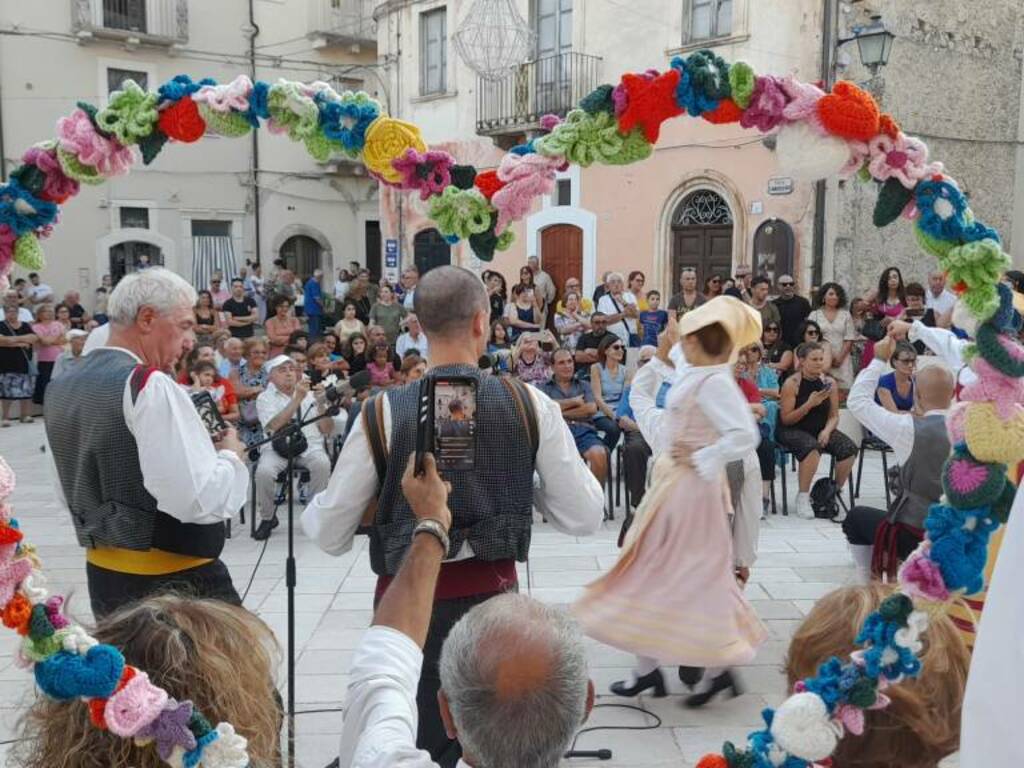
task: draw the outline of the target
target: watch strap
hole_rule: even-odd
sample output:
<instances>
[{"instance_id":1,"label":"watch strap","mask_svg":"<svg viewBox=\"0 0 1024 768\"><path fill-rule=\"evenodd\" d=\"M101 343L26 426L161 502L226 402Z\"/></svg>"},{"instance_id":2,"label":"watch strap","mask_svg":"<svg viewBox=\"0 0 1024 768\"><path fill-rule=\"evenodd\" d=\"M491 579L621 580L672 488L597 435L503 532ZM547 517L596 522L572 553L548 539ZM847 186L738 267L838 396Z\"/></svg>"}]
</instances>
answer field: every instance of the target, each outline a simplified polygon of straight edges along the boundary
<instances>
[{"instance_id":1,"label":"watch strap","mask_svg":"<svg viewBox=\"0 0 1024 768\"><path fill-rule=\"evenodd\" d=\"M427 533L435 537L441 544L446 557L450 546L450 542L447 529L440 521L429 518L418 521L413 531L413 538L422 533Z\"/></svg>"}]
</instances>

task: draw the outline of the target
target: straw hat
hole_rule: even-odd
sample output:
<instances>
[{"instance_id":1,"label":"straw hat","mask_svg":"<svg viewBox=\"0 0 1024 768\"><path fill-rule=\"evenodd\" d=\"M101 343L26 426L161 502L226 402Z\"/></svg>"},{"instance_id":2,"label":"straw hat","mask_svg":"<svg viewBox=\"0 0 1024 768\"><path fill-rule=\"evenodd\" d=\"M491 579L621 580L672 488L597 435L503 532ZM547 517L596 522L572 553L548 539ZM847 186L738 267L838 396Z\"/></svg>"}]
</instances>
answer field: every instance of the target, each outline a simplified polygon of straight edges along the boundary
<instances>
[{"instance_id":1,"label":"straw hat","mask_svg":"<svg viewBox=\"0 0 1024 768\"><path fill-rule=\"evenodd\" d=\"M680 337L691 334L707 326L718 323L724 327L732 342L733 348L730 359L734 361L738 357L740 350L759 340L762 334L762 320L760 312L735 297L725 295L716 297L686 314L678 323L678 332Z\"/></svg>"}]
</instances>

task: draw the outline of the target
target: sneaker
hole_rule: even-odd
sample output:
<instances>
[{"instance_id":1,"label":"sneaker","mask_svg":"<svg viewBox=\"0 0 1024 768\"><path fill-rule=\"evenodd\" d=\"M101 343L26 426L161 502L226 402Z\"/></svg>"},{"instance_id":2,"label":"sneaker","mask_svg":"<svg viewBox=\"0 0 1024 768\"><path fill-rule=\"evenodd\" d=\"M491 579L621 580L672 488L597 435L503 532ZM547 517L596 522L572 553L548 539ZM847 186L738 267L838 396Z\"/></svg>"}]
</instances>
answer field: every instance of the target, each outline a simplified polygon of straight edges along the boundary
<instances>
[{"instance_id":1,"label":"sneaker","mask_svg":"<svg viewBox=\"0 0 1024 768\"><path fill-rule=\"evenodd\" d=\"M810 502L809 493L799 493L796 502L796 516L802 519L814 519L815 515Z\"/></svg>"}]
</instances>

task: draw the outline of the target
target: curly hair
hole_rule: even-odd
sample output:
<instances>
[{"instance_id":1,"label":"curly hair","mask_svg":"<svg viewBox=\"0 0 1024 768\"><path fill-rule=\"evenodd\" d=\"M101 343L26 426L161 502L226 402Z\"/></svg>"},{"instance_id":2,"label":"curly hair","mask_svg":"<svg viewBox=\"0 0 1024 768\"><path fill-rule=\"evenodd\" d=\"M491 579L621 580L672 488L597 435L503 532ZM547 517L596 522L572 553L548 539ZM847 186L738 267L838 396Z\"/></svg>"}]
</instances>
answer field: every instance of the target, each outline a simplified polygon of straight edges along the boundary
<instances>
[{"instance_id":1,"label":"curly hair","mask_svg":"<svg viewBox=\"0 0 1024 768\"><path fill-rule=\"evenodd\" d=\"M279 736L282 716L276 693L274 671L278 666L280 651L271 629L250 611L220 601L191 599L184 595L164 594L132 604L102 620L95 630L95 637L120 649L128 663L147 673L152 681L180 701L191 700L211 723L230 722L247 741L252 766L270 766L280 764ZM82 700L60 701L39 697L18 723L24 740L16 746L14 763L24 768L161 768L166 766L152 746L137 747L132 739L123 739L90 723L89 708Z\"/></svg>"},{"instance_id":2,"label":"curly hair","mask_svg":"<svg viewBox=\"0 0 1024 768\"><path fill-rule=\"evenodd\" d=\"M821 286L817 294L816 307L820 308L825 306L825 297L829 290L834 290L838 298L837 308L845 308L847 304L847 295L844 288L839 284L835 282L827 282Z\"/></svg>"}]
</instances>

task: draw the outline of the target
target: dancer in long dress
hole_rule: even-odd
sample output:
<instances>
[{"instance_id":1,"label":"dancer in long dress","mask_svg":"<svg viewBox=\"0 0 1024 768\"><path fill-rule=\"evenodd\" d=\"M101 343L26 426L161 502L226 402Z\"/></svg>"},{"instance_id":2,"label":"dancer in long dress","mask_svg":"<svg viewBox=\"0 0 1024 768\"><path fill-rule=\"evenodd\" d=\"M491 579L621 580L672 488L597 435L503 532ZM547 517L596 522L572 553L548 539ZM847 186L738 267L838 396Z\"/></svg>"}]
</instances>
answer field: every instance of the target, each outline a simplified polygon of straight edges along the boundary
<instances>
[{"instance_id":1,"label":"dancer in long dress","mask_svg":"<svg viewBox=\"0 0 1024 768\"><path fill-rule=\"evenodd\" d=\"M745 456L758 445L758 429L731 372L730 359L734 352L760 338L760 314L733 297L718 297L686 315L677 328L686 362L669 394L662 430L671 436L671 444L655 462L652 485L637 512L615 567L588 587L572 609L589 636L638 655L633 683L615 682L611 692L630 697L653 688L656 696L666 695L660 664L707 668L705 690L686 699L689 706L701 706L722 690L738 691L729 667L750 661L768 633L743 595L736 574L729 518L731 506L724 466Z\"/></svg>"}]
</instances>

